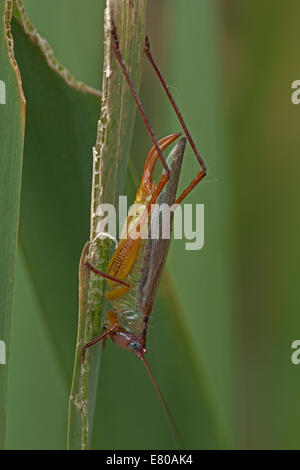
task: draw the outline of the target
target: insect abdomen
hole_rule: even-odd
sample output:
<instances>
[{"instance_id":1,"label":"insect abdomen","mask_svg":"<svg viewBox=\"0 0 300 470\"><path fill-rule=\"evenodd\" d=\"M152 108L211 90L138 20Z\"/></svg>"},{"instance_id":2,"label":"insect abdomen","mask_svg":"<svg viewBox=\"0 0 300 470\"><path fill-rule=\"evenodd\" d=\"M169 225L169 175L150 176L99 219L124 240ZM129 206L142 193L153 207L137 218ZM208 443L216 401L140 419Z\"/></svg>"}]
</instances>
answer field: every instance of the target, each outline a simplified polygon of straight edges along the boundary
<instances>
[{"instance_id":1,"label":"insect abdomen","mask_svg":"<svg viewBox=\"0 0 300 470\"><path fill-rule=\"evenodd\" d=\"M140 239L127 238L126 240L122 240L115 252L109 264L108 269L108 274L112 275L119 279L124 279L129 272L135 260L136 256L139 246ZM111 285L111 282L108 283Z\"/></svg>"},{"instance_id":2,"label":"insect abdomen","mask_svg":"<svg viewBox=\"0 0 300 470\"><path fill-rule=\"evenodd\" d=\"M118 322L120 326L130 333L137 335L141 335L143 333L145 325L144 321L144 317L140 312L130 311L123 311L119 313L118 314Z\"/></svg>"}]
</instances>

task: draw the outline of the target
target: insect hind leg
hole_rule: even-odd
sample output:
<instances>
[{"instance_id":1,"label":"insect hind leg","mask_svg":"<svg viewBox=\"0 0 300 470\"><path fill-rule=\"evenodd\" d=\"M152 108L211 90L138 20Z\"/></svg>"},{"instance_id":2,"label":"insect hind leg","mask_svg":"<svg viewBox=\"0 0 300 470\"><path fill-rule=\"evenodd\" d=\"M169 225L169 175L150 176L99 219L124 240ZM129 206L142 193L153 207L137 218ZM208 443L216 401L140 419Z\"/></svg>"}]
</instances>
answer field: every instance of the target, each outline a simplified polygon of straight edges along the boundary
<instances>
[{"instance_id":1,"label":"insect hind leg","mask_svg":"<svg viewBox=\"0 0 300 470\"><path fill-rule=\"evenodd\" d=\"M112 20L111 25L111 32L113 39L113 46L115 55L118 61L123 72L137 106L138 109L157 152L164 168L168 180L170 176L170 171L166 161L158 144L158 141L152 129L149 121L146 115L142 105L141 101L130 77L126 66L124 62L120 51L119 44L116 27Z\"/></svg>"},{"instance_id":2,"label":"insect hind leg","mask_svg":"<svg viewBox=\"0 0 300 470\"><path fill-rule=\"evenodd\" d=\"M175 112L180 122L186 136L189 142L200 165L201 169L197 175L179 197L176 202L178 205L191 191L206 175L206 167L203 160L200 155L197 149L193 139L186 125L184 120L174 99L170 92L165 80L162 75L158 66L152 55L150 48L150 44L148 36L146 36L145 41L145 46L144 48L145 54L156 73L158 77L160 82L164 89Z\"/></svg>"}]
</instances>

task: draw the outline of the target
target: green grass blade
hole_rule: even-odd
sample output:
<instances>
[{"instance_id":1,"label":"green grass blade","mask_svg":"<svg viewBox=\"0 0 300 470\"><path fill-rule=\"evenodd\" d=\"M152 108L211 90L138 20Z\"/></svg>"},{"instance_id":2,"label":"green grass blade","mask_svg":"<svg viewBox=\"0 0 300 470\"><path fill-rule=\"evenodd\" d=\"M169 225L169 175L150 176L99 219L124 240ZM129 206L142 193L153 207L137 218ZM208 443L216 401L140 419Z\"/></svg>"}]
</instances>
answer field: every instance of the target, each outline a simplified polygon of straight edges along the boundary
<instances>
[{"instance_id":1,"label":"green grass blade","mask_svg":"<svg viewBox=\"0 0 300 470\"><path fill-rule=\"evenodd\" d=\"M41 37L37 38L26 21L25 29L19 21L13 20L12 28L15 45L15 52L22 75L22 81L27 103L26 130L21 204L20 239L22 259L28 279L25 285L30 285L34 291L42 323L45 323L48 336L47 344L53 344L53 365L57 372L57 380L62 382L67 397L70 383L76 334L77 288L77 273L79 257L82 245L88 236L90 197L89 184L91 177L91 162L92 146L95 141L100 106L99 93L84 86L70 77L67 71L52 58L52 68L45 58L45 52L49 51ZM11 428L24 429L25 414L15 412L14 400L22 403L22 389L16 390L11 389L9 423ZM28 338L21 338L21 343L13 345L14 351L13 377L10 382L12 387L24 367L22 359ZM40 395L40 407L48 407L48 401L56 396L55 387L48 389L49 396ZM36 379L36 374L27 363L27 378L33 385ZM37 427L32 434L32 442L40 442ZM34 410L35 402L27 403L27 408ZM67 424L67 407L64 408L65 415L63 421ZM35 332L33 327L32 332L32 341L35 345ZM16 293L23 299L22 288ZM42 356L37 349L36 354L42 360ZM60 447L65 447L65 438ZM10 433L10 447L13 447ZM21 301L15 303L20 307Z\"/></svg>"},{"instance_id":2,"label":"green grass blade","mask_svg":"<svg viewBox=\"0 0 300 470\"><path fill-rule=\"evenodd\" d=\"M287 3L275 0L270 9L268 0L259 1L233 2L232 9L225 0L223 6L224 50L224 77L228 122L228 137L232 148L231 159L234 170L234 188L237 228L235 242L235 262L238 267L236 282L237 299L236 314L238 373L238 395L239 431L235 445L244 449L300 449L299 430L300 414L299 399L300 380L299 367L291 362L292 342L299 338L300 327L299 252L300 224L299 199L300 159L299 106L292 103L292 82L300 78L299 45L299 26L300 4L297 0L292 0ZM227 59L236 55L234 66Z\"/></svg>"},{"instance_id":3,"label":"green grass blade","mask_svg":"<svg viewBox=\"0 0 300 470\"><path fill-rule=\"evenodd\" d=\"M11 332L11 345L7 408L7 429L5 443L5 449L65 449L66 419L66 413L68 398L66 379L59 364L54 342L49 332L36 287L28 270L28 266L19 246L16 267L15 296Z\"/></svg>"},{"instance_id":4,"label":"green grass blade","mask_svg":"<svg viewBox=\"0 0 300 470\"><path fill-rule=\"evenodd\" d=\"M157 60L203 157L208 167L208 177L189 196L185 203L205 203L205 247L199 251L185 251L185 240L172 240L167 267L172 274L172 290L161 283L160 292L164 299L156 302L150 325L147 358L175 417L187 448L226 447L233 442L235 433L235 363L232 340L232 300L230 258L230 231L232 227L230 205L230 179L228 173L228 153L223 137L223 112L220 92L221 78L218 66L217 21L216 2L193 0L189 9L181 0L168 0L150 6L148 30L153 54ZM101 446L111 448L167 448L171 445L169 435L151 385L140 364L132 357L108 342L102 366L105 386L100 390L97 405L97 419L93 449ZM155 131L159 137L181 130L179 123L151 68L145 64L143 103ZM137 119L138 129L136 133L134 159L135 167L140 176L145 154L151 145L142 121ZM183 163L180 188L184 189L200 169L188 144ZM142 435L132 413L144 422Z\"/></svg>"},{"instance_id":5,"label":"green grass blade","mask_svg":"<svg viewBox=\"0 0 300 470\"><path fill-rule=\"evenodd\" d=\"M98 210L99 204L104 202L114 204L118 208L118 197L123 190L136 110L136 106L126 81L112 51L111 18L116 23L123 58L131 73L131 77L138 91L141 77L141 69L142 63L140 59L143 53L145 30L146 0L136 2L116 0L108 0L104 20L104 57L103 74L102 105L94 156L92 195L90 241L96 241L89 246L88 255L91 263L102 271L106 270L111 251L111 241L107 239L102 241L98 238L99 232L98 225L102 217ZM104 288L105 284L101 278L87 272L89 278L87 291L83 295L79 313L79 324L73 381L70 400L68 445L70 449L79 448L85 449L89 446L96 398L100 355L100 348L89 351L84 366L80 365L80 355L83 345L99 334L100 324L100 315L104 304ZM80 277L87 283L86 275Z\"/></svg>"},{"instance_id":6,"label":"green grass blade","mask_svg":"<svg viewBox=\"0 0 300 470\"><path fill-rule=\"evenodd\" d=\"M17 240L21 183L25 119L25 100L23 94L17 65L14 59L13 44L10 29L10 20L12 12L12 1L1 1L0 6L0 19L1 23L0 34L0 66L1 76L0 133L0 217L1 224L0 237L1 254L0 267L0 335L2 356L0 360L0 448L3 448L5 438L8 367L10 344L10 330L13 300Z\"/></svg>"},{"instance_id":7,"label":"green grass blade","mask_svg":"<svg viewBox=\"0 0 300 470\"><path fill-rule=\"evenodd\" d=\"M76 293L77 275L77 265L81 248L88 235L89 185L91 174L90 166L92 145L95 138L97 118L100 106L100 100L91 94L78 92L74 87L70 87L46 62L43 53L24 32L22 26L14 19L13 26L16 54L21 71L24 91L28 103L24 155L20 228L20 241L29 272L35 284L50 332L54 340L58 356L67 379L71 378L72 351L76 332L76 322L73 315L77 308Z\"/></svg>"}]
</instances>

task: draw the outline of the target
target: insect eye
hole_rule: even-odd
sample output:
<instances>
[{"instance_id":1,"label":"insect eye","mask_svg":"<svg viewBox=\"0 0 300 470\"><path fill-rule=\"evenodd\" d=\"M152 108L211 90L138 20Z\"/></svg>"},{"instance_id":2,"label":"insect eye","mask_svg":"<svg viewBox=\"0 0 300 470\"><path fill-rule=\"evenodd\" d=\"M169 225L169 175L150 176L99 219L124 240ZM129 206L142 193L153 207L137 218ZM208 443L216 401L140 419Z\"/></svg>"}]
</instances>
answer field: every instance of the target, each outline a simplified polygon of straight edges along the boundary
<instances>
[{"instance_id":1,"label":"insect eye","mask_svg":"<svg viewBox=\"0 0 300 470\"><path fill-rule=\"evenodd\" d=\"M128 347L134 351L139 351L140 347L140 342L135 340L133 341L131 341L128 346L130 346Z\"/></svg>"}]
</instances>

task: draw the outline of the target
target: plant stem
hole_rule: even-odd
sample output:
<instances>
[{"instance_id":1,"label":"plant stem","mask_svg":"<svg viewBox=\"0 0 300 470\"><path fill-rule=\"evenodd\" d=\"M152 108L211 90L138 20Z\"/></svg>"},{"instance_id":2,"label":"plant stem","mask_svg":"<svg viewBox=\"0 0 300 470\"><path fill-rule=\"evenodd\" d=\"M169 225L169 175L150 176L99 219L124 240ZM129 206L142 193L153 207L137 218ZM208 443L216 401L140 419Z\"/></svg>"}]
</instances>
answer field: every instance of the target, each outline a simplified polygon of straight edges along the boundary
<instances>
[{"instance_id":1,"label":"plant stem","mask_svg":"<svg viewBox=\"0 0 300 470\"><path fill-rule=\"evenodd\" d=\"M81 365L80 356L83 345L99 334L101 315L106 303L104 297L105 281L87 269L84 264L87 255L91 264L101 271L105 271L110 257L113 243L109 237L103 240L99 237L101 230L99 223L103 217L101 203L111 203L118 209L118 197L123 190L136 112L136 107L130 91L112 51L111 20L116 24L121 51L136 88L140 85L144 44L147 0L107 0L104 18L104 56L101 113L98 125L97 141L93 153L93 169L91 211L90 243L85 245L80 263L79 288L79 320L73 379L69 407L68 449L86 449L90 446L91 432L96 398L101 350L100 346L93 348L87 353L85 363Z\"/></svg>"}]
</instances>

